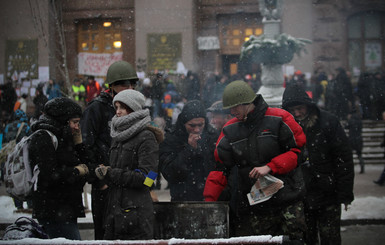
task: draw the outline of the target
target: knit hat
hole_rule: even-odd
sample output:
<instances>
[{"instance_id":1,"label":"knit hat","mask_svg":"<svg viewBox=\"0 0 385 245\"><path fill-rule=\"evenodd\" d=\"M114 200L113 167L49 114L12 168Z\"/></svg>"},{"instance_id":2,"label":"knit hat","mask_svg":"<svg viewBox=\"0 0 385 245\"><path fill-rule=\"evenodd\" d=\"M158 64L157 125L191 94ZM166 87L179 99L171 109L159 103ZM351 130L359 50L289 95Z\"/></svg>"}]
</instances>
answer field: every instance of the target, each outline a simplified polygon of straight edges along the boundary
<instances>
[{"instance_id":1,"label":"knit hat","mask_svg":"<svg viewBox=\"0 0 385 245\"><path fill-rule=\"evenodd\" d=\"M65 124L72 118L82 117L82 109L77 103L70 99L65 97L58 97L48 101L45 105L43 110L46 115L53 118L54 119L64 125Z\"/></svg>"},{"instance_id":2,"label":"knit hat","mask_svg":"<svg viewBox=\"0 0 385 245\"><path fill-rule=\"evenodd\" d=\"M114 96L113 103L115 108L115 102L118 101L125 104L126 105L135 112L136 111L142 110L145 104L145 98L143 94L135 90L129 89L119 92L118 94Z\"/></svg>"},{"instance_id":3,"label":"knit hat","mask_svg":"<svg viewBox=\"0 0 385 245\"><path fill-rule=\"evenodd\" d=\"M203 105L200 101L196 100L192 100L188 102L187 102L183 108L181 113L179 114L178 119L182 124L184 124L191 120L195 118L206 118L206 113L205 109Z\"/></svg>"},{"instance_id":4,"label":"knit hat","mask_svg":"<svg viewBox=\"0 0 385 245\"><path fill-rule=\"evenodd\" d=\"M286 110L290 107L296 106L298 105L305 104L310 106L314 106L315 104L311 98L308 95L303 87L296 85L289 85L285 90L283 94L282 104L282 108Z\"/></svg>"},{"instance_id":5,"label":"knit hat","mask_svg":"<svg viewBox=\"0 0 385 245\"><path fill-rule=\"evenodd\" d=\"M164 97L164 102L166 103L170 103L172 98L170 94L166 94Z\"/></svg>"}]
</instances>

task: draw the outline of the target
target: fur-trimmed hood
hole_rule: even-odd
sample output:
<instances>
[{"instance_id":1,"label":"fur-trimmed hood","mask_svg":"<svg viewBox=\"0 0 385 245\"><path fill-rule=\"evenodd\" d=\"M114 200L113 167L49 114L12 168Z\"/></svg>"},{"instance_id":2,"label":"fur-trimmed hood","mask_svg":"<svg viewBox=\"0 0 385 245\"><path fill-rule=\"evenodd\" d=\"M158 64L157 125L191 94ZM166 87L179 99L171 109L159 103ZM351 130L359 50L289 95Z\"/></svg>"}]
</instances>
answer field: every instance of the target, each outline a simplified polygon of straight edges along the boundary
<instances>
[{"instance_id":1,"label":"fur-trimmed hood","mask_svg":"<svg viewBox=\"0 0 385 245\"><path fill-rule=\"evenodd\" d=\"M150 125L149 124L146 128L149 130L154 133L156 139L159 144L162 142L163 142L164 138L164 131L157 127Z\"/></svg>"}]
</instances>

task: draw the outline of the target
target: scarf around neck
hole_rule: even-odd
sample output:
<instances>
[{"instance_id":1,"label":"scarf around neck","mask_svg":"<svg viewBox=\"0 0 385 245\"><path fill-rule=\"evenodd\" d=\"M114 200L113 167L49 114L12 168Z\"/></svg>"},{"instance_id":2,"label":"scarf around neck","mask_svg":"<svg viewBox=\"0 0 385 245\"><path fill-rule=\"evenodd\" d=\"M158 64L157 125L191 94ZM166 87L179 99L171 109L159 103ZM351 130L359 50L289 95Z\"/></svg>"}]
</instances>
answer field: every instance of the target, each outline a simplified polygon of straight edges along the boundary
<instances>
[{"instance_id":1,"label":"scarf around neck","mask_svg":"<svg viewBox=\"0 0 385 245\"><path fill-rule=\"evenodd\" d=\"M112 119L111 132L110 134L113 140L122 141L129 139L134 136L145 128L149 124L151 120L149 112L150 110L147 109L143 110L137 111L121 117L117 117L116 114Z\"/></svg>"}]
</instances>

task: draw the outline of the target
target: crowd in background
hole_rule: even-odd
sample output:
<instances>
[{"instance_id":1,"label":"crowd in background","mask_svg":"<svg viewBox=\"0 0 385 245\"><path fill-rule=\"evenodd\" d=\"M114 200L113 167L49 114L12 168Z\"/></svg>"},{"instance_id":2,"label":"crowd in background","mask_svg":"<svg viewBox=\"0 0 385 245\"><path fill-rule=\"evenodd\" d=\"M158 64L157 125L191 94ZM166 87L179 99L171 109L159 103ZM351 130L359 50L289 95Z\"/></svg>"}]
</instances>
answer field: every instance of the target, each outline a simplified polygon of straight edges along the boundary
<instances>
[{"instance_id":1,"label":"crowd in background","mask_svg":"<svg viewBox=\"0 0 385 245\"><path fill-rule=\"evenodd\" d=\"M346 120L348 115L352 112L357 111L361 115L361 119L376 120L382 120L382 114L385 110L385 72L365 72L360 75L355 85L352 80L351 73L342 68L337 68L335 73L329 74L323 72L319 72L313 75L308 81L303 73L296 71L293 76L287 79L286 85L291 84L299 84L312 94L312 99L316 102L319 107L331 112L339 117L340 120Z\"/></svg>"},{"instance_id":2,"label":"crowd in background","mask_svg":"<svg viewBox=\"0 0 385 245\"><path fill-rule=\"evenodd\" d=\"M27 127L23 135L30 135L29 126L34 130L47 124L52 124L50 130L55 131L55 124L59 122L66 135L64 142L75 149L69 154L90 154L90 159L84 159L86 166L78 160L71 165L71 178L78 178L79 186L85 183L85 175L92 184L93 215L95 226L95 238L103 239L136 239L142 237L150 239L152 232L138 235L118 234L116 230L110 230L114 225L115 211L110 211L117 205L107 198L106 187L118 198L126 189L142 187L142 181L149 176L147 170L158 171L154 159L159 155L159 169L170 185L171 201L202 201L206 178L215 169L214 146L224 124L231 119L229 110L223 111L221 102L223 94L229 84L247 84L248 91L253 100L242 103L237 103L227 107L232 110L237 106L244 106L250 115L257 114L258 110L253 110L246 106L253 104L265 110L267 106L261 97L255 95L261 85L260 77L256 75L232 75L212 73L203 82L196 73L189 71L186 75L172 76L163 72L157 72L150 77L139 80L135 74L135 79L115 79L116 75L107 74L107 82L109 88L95 80L94 76L88 76L85 81L75 77L70 92L72 99L68 99L61 86L52 79L46 83L38 84L33 102L35 110L29 114L27 102L28 94L22 94L18 97L11 81L1 86L1 132L9 136L8 130L13 129L13 135L21 127ZM364 164L361 156L362 146L361 132L363 119L382 120L382 115L385 110L385 73L363 73L359 78L357 84L353 84L351 74L342 68L337 68L335 73L316 72L308 81L305 74L298 70L292 75L285 78L285 88L295 87L303 92L300 99L291 97L286 109L293 114L301 104L316 114L316 107L330 112L336 116L335 125L343 136L338 120L347 122L350 132L350 141L359 158L361 167L360 173L364 173ZM126 154L127 159L135 159L126 177L132 178L132 183L121 177L125 172L124 161L117 157L122 150L132 151L144 139L154 151L149 156L147 148L136 149L138 153ZM125 200L134 206L121 207L124 212L131 212L135 207L131 194L126 193ZM158 127L166 133L164 141L153 137ZM52 217L40 216L41 222L49 225ZM109 220L104 220L104 212L97 214L98 210L109 210ZM147 204L150 197L147 192L139 194ZM77 226L77 218L82 215L71 214L73 225ZM223 120L220 124L214 113L219 111ZM68 165L64 160L56 162L60 165ZM72 234L74 239L80 239L79 234ZM229 174L233 170L232 166L227 166ZM136 137L137 133L146 135L146 137ZM127 72L132 72L133 68L129 65ZM146 170L149 162L155 164ZM349 197L345 207L353 200ZM78 197L79 191L71 194ZM114 153L108 159L109 151ZM107 230L102 229L107 222ZM292 126L297 127L296 123L292 121ZM234 137L238 135L235 127ZM109 122L113 123L110 131ZM78 148L81 143L85 148ZM20 207L15 199L15 206ZM126 139L133 140L127 144ZM54 207L51 212L56 215ZM357 128L357 136L353 135ZM305 134L310 136L311 130ZM49 139L47 145L52 146ZM124 218L128 214L120 214ZM102 151L99 145L104 145ZM92 183L89 176L94 178ZM102 131L98 131L103 124ZM51 155L55 155L54 148ZM152 200L157 199L151 195Z\"/></svg>"},{"instance_id":3,"label":"crowd in background","mask_svg":"<svg viewBox=\"0 0 385 245\"><path fill-rule=\"evenodd\" d=\"M305 74L298 70L292 75L285 77L285 87L291 84L298 84L305 89L320 108L327 110L338 116L340 120L346 120L349 113L356 110L362 119L375 120L382 120L382 113L385 109L385 72L364 72L353 82L350 72L338 67L334 73L317 72L307 79ZM146 106L151 109L151 118L162 117L167 123L167 127L175 123L176 117L172 115L174 110L178 113L182 105L187 101L196 99L201 100L207 109L215 102L221 100L223 91L227 84L236 80L244 80L257 92L261 85L260 76L247 74L243 76L237 74L233 75L214 73L209 74L202 82L196 73L190 71L185 75L172 76L162 71L152 75L153 78L143 78L138 83L138 90L142 92L148 100ZM13 112L17 109L21 109L31 118L37 119L41 107L47 101L57 97L64 96L62 87L54 79L50 79L46 84L42 83L37 87L35 96L32 100L35 108L35 113L30 113L27 109L28 95L23 93L18 96L12 82L8 82L0 86L0 106L3 124L10 120ZM84 109L88 103L106 89L105 85L96 81L94 76L88 76L83 80L77 77L73 81L71 94L75 101Z\"/></svg>"}]
</instances>

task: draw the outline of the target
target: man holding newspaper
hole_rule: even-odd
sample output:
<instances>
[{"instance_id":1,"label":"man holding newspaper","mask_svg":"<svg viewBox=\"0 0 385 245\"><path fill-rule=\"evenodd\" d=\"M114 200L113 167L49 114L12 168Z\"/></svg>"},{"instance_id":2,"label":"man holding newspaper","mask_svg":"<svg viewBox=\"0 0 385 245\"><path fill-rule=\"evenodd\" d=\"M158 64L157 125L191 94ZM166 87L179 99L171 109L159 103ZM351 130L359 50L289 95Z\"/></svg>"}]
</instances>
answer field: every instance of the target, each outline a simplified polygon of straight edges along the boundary
<instances>
[{"instance_id":1,"label":"man holding newspaper","mask_svg":"<svg viewBox=\"0 0 385 245\"><path fill-rule=\"evenodd\" d=\"M219 201L230 192L225 193L227 189L237 188L235 197L237 205L235 219L234 236L253 235L288 235L290 239L302 242L305 228L302 199L305 191L301 172L297 165L300 148L306 143L306 138L300 126L287 111L277 108L269 108L261 95L255 93L249 85L242 81L235 81L226 86L223 95L223 109L230 109L231 113L235 117L225 125L217 142L215 156L218 164L216 171L212 171L207 179L204 194L206 201ZM237 181L227 181L231 169L235 164L239 170L236 176L230 176ZM235 183L236 187L230 185Z\"/></svg>"}]
</instances>

